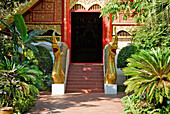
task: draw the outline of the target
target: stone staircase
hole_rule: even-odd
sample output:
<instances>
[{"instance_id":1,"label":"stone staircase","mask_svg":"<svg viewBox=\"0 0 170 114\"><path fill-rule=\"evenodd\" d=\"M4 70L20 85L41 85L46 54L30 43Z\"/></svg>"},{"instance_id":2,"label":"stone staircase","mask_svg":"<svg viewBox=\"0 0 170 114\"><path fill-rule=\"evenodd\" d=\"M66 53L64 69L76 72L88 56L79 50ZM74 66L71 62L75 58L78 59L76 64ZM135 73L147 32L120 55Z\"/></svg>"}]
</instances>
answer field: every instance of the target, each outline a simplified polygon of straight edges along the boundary
<instances>
[{"instance_id":1,"label":"stone staircase","mask_svg":"<svg viewBox=\"0 0 170 114\"><path fill-rule=\"evenodd\" d=\"M75 65L71 64L69 68L67 80L66 91L66 93L79 92L89 93L92 92L99 93L103 93L104 91L104 82L103 65Z\"/></svg>"}]
</instances>

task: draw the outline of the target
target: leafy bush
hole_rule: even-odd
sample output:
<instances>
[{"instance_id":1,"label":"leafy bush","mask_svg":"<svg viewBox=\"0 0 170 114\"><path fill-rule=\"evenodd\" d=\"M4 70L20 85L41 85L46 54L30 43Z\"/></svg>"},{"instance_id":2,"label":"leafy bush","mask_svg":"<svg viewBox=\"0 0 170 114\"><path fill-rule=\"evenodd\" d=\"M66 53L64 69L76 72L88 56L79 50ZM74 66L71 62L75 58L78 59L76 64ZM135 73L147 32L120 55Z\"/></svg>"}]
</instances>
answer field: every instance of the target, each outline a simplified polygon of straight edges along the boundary
<instances>
[{"instance_id":1,"label":"leafy bush","mask_svg":"<svg viewBox=\"0 0 170 114\"><path fill-rule=\"evenodd\" d=\"M35 53L36 58L37 57L41 57L39 58L37 58L38 63L37 64L37 65L41 71L43 71L45 73L51 73L52 72L53 64L53 60L51 55L49 51L49 50L42 46L36 46L38 49L38 53Z\"/></svg>"},{"instance_id":2,"label":"leafy bush","mask_svg":"<svg viewBox=\"0 0 170 114\"><path fill-rule=\"evenodd\" d=\"M32 84L36 84L38 83L36 80L35 76L40 75L42 75L42 72L35 66L25 66L29 63L28 62L24 62L20 64L17 64L11 61L5 57L6 61L1 61L0 66L0 88L0 107L12 107L14 108L14 112L21 113L22 113L26 111L33 106L37 98L36 96L39 92L38 89Z\"/></svg>"},{"instance_id":3,"label":"leafy bush","mask_svg":"<svg viewBox=\"0 0 170 114\"><path fill-rule=\"evenodd\" d=\"M126 60L130 63L128 63L127 67L123 68L123 70L125 73L125 75L132 76L132 77L124 82L125 85L127 85L127 87L125 91L127 93L131 92L132 90L134 91L134 95L137 97L146 93L146 97L145 101L148 103L152 104L157 108L162 109L163 107L167 107L167 100L170 99L170 90L169 92L170 84L170 49L168 48L155 48L157 49L153 49L150 51L142 50L139 54L135 54L130 58Z\"/></svg>"},{"instance_id":4,"label":"leafy bush","mask_svg":"<svg viewBox=\"0 0 170 114\"><path fill-rule=\"evenodd\" d=\"M36 52L35 54L32 50L28 49L25 51L25 57L26 55L27 59L31 60L34 59L33 62L33 64L37 65L40 70L45 74L48 74L52 72L53 64L52 56L51 55L49 51L49 50L42 46L36 46L36 47L38 50L37 54Z\"/></svg>"},{"instance_id":5,"label":"leafy bush","mask_svg":"<svg viewBox=\"0 0 170 114\"><path fill-rule=\"evenodd\" d=\"M52 76L50 75L44 75L36 77L38 83L41 83L39 84L34 85L39 89L37 90L44 91L51 91L52 80Z\"/></svg>"},{"instance_id":6,"label":"leafy bush","mask_svg":"<svg viewBox=\"0 0 170 114\"><path fill-rule=\"evenodd\" d=\"M156 106L145 101L144 97L142 95L138 97L133 94L129 96L128 95L124 97L120 100L122 100L122 103L125 108L124 107L124 112L130 114L151 114L155 113L164 114L168 114L170 111L170 105L161 107L160 109L160 107L156 107Z\"/></svg>"},{"instance_id":7,"label":"leafy bush","mask_svg":"<svg viewBox=\"0 0 170 114\"><path fill-rule=\"evenodd\" d=\"M122 68L126 67L128 62L126 61L128 57L129 58L132 54L136 54L134 53L138 50L137 49L134 45L129 45L131 46L127 46L121 49L118 55L117 62L117 68Z\"/></svg>"}]
</instances>

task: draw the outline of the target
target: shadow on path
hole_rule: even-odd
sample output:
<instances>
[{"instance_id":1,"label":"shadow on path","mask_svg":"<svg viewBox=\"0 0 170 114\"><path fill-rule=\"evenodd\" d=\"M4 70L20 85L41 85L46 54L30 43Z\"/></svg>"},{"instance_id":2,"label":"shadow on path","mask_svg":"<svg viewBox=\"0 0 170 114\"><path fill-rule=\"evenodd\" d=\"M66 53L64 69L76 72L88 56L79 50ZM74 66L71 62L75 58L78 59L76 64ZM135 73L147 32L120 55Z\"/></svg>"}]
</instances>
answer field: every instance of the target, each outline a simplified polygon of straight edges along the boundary
<instances>
[{"instance_id":1,"label":"shadow on path","mask_svg":"<svg viewBox=\"0 0 170 114\"><path fill-rule=\"evenodd\" d=\"M106 95L103 93L68 93L64 95L57 95L53 96L49 93L45 95L46 94L41 94L39 97L39 98L36 103L35 108L31 111L25 114L41 114L62 113L70 114L72 111L74 114L79 113L86 113L82 111L86 111L87 114L91 113L93 111L103 112L108 111L107 114L116 110L117 114L118 114L122 113L123 114L123 110L122 112L123 107L121 105L121 100L120 100L124 95L125 97L125 93L120 92L116 95ZM119 112L120 110L120 113Z\"/></svg>"}]
</instances>

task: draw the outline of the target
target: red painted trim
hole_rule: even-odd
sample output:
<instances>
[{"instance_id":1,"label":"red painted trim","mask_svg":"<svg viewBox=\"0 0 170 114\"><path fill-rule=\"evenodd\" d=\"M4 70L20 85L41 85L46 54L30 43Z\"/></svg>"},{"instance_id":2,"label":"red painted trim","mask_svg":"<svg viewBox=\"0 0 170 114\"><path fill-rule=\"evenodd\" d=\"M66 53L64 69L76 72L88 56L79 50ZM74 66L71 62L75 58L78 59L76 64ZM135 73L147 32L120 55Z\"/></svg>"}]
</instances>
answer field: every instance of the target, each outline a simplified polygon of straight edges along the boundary
<instances>
[{"instance_id":1,"label":"red painted trim","mask_svg":"<svg viewBox=\"0 0 170 114\"><path fill-rule=\"evenodd\" d=\"M64 8L65 10L64 5L64 0L62 0L62 23L61 28L62 26L61 31L61 36L62 34L61 38L61 42L64 42L64 27L65 23L64 18Z\"/></svg>"},{"instance_id":2,"label":"red painted trim","mask_svg":"<svg viewBox=\"0 0 170 114\"><path fill-rule=\"evenodd\" d=\"M70 50L70 64L85 64L89 65L96 64L103 64L103 58L102 59L102 63L71 63L71 13L74 12L87 12L100 13L100 10L91 10L93 11L89 10L91 11L79 10L73 10L69 11L69 38L67 39L69 39L67 43ZM104 47L107 42L106 40L107 36L107 28L104 16L103 19L103 39L102 37L103 43L103 50L104 48ZM102 57L103 57L103 53L102 52Z\"/></svg>"},{"instance_id":3,"label":"red painted trim","mask_svg":"<svg viewBox=\"0 0 170 114\"><path fill-rule=\"evenodd\" d=\"M69 32L70 26L69 28L70 21L69 23L70 16L69 7L70 5L69 0L67 0L66 3L66 28L67 26L66 30L67 28L66 33L67 41L65 42L69 43ZM69 46L68 44L69 48L71 47Z\"/></svg>"},{"instance_id":4,"label":"red painted trim","mask_svg":"<svg viewBox=\"0 0 170 114\"><path fill-rule=\"evenodd\" d=\"M68 43L68 44L70 51L70 64L71 62L71 11L69 11L69 32L68 30L69 34L68 40L69 38Z\"/></svg>"},{"instance_id":5,"label":"red painted trim","mask_svg":"<svg viewBox=\"0 0 170 114\"><path fill-rule=\"evenodd\" d=\"M77 65L81 64L86 65L100 65L104 63L71 63L69 64Z\"/></svg>"},{"instance_id":6,"label":"red painted trim","mask_svg":"<svg viewBox=\"0 0 170 114\"><path fill-rule=\"evenodd\" d=\"M107 40L107 27L108 29L107 22L107 17L103 17L103 48L104 50L104 46L107 45L105 44L110 42L108 38Z\"/></svg>"},{"instance_id":7,"label":"red painted trim","mask_svg":"<svg viewBox=\"0 0 170 114\"><path fill-rule=\"evenodd\" d=\"M111 13L110 16L110 27L109 38L111 42L112 40L112 36L113 30L112 21L112 17L113 13Z\"/></svg>"}]
</instances>

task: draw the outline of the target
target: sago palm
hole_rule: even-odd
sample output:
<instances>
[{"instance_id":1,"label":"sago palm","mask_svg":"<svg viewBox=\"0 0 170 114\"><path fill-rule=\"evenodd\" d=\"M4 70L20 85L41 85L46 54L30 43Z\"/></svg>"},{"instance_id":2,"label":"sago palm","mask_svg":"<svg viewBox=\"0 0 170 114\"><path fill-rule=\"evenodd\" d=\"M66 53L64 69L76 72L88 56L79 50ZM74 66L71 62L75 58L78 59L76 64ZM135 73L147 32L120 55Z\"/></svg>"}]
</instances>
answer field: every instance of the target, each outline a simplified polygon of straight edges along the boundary
<instances>
[{"instance_id":1,"label":"sago palm","mask_svg":"<svg viewBox=\"0 0 170 114\"><path fill-rule=\"evenodd\" d=\"M152 49L151 51L147 51L143 50L138 54L132 55L132 57L126 60L129 62L127 66L122 70L124 71L126 76L130 76L132 77L123 83L126 85L127 85L127 87L125 91L127 93L132 91L133 89L134 91L134 92L137 96L141 95L145 93L147 101L151 103L158 103L162 104L165 99L170 99L170 89L169 91L170 85L170 52L169 48L163 49L158 48L156 49Z\"/></svg>"}]
</instances>

